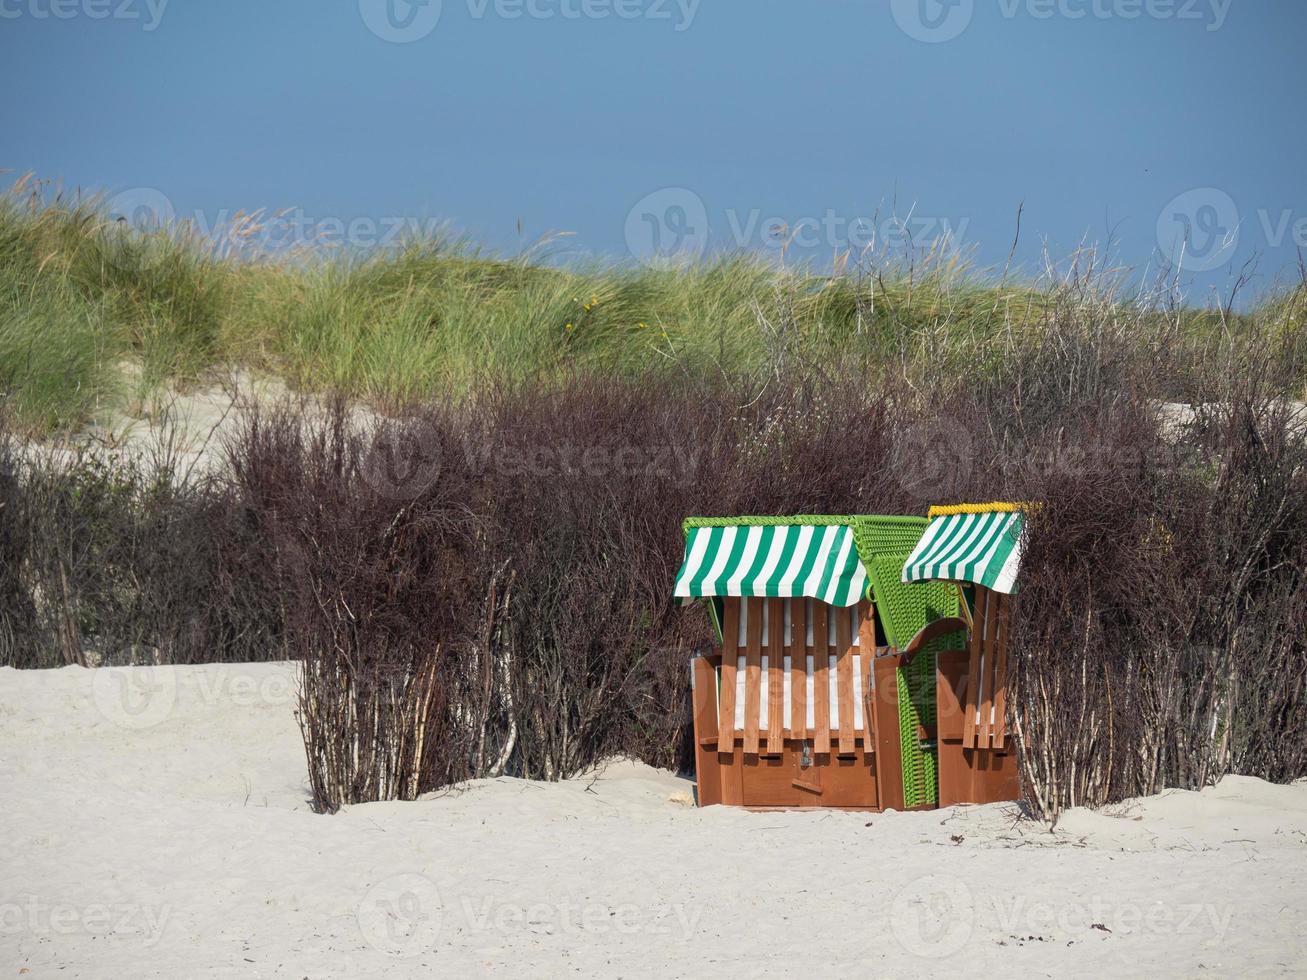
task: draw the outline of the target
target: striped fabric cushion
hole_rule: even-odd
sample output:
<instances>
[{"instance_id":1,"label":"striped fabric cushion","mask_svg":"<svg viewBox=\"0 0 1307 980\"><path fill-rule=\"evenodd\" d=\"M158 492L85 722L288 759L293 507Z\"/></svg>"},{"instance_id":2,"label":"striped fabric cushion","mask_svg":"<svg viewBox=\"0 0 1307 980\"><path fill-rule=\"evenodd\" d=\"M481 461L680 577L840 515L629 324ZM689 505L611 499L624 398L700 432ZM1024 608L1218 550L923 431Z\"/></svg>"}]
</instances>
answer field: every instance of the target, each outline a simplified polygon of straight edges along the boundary
<instances>
[{"instance_id":1,"label":"striped fabric cushion","mask_svg":"<svg viewBox=\"0 0 1307 980\"><path fill-rule=\"evenodd\" d=\"M701 527L689 528L684 561L676 580L674 595L683 599L716 596L780 597L811 597L835 606L846 607L857 603L867 588L867 576L856 551L853 532L849 526L831 524L824 526L798 525Z\"/></svg>"},{"instance_id":2,"label":"striped fabric cushion","mask_svg":"<svg viewBox=\"0 0 1307 980\"><path fill-rule=\"evenodd\" d=\"M1019 512L995 512L942 515L932 521L904 565L902 579L904 583L928 580L945 580L971 582L1005 594L1014 593L1022 549L1023 515Z\"/></svg>"}]
</instances>

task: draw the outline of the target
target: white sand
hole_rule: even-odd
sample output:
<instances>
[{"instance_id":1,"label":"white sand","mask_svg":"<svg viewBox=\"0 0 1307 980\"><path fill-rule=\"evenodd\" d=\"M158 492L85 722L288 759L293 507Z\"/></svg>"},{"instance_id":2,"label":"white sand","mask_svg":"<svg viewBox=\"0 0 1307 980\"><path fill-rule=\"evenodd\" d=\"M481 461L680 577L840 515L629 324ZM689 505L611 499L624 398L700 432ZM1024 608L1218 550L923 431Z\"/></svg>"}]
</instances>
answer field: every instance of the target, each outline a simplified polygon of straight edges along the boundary
<instances>
[{"instance_id":1,"label":"white sand","mask_svg":"<svg viewBox=\"0 0 1307 980\"><path fill-rule=\"evenodd\" d=\"M357 805L333 817L314 815L305 804L304 762L294 717L294 669L284 664L0 673L0 977L169 977L221 975L306 977L459 976L513 971L529 976L858 975L1301 975L1307 956L1307 783L1284 788L1237 776L1204 793L1174 792L1106 813L1072 812L1053 835L1002 805L914 814L764 813L686 806L689 782L633 763L614 763L600 775L551 786L501 778L418 803Z\"/></svg>"},{"instance_id":2,"label":"white sand","mask_svg":"<svg viewBox=\"0 0 1307 980\"><path fill-rule=\"evenodd\" d=\"M210 370L206 382L181 386L171 382L149 389L143 384L139 366L126 362L119 366L130 398L121 394L108 400L81 431L52 443L29 443L28 452L35 458L47 457L66 461L84 453L110 461L137 461L149 467L164 458L171 462L178 479L218 471L225 465L225 444L237 437L246 423L250 409L259 405L266 411L283 406L313 421L324 421L329 415L329 401L315 393L291 391L280 378L255 374L237 367ZM362 429L382 417L365 404L351 403L348 409L351 421Z\"/></svg>"}]
</instances>

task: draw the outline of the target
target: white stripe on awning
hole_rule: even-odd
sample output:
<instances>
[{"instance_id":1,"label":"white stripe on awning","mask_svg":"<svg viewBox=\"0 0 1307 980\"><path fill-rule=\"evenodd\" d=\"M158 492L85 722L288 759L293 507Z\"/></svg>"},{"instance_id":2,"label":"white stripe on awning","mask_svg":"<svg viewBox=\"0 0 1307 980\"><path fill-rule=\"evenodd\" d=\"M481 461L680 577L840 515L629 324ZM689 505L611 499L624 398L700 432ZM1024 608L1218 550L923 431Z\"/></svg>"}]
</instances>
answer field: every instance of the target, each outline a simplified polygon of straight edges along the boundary
<instances>
[{"instance_id":1,"label":"white stripe on awning","mask_svg":"<svg viewBox=\"0 0 1307 980\"><path fill-rule=\"evenodd\" d=\"M1009 594L1015 590L1023 546L1024 519L1020 512L988 511L980 513L947 515L933 519L904 565L902 579L904 583L931 580L965 581L984 586L998 592Z\"/></svg>"},{"instance_id":2,"label":"white stripe on awning","mask_svg":"<svg viewBox=\"0 0 1307 980\"><path fill-rule=\"evenodd\" d=\"M866 594L868 576L859 559L852 529L845 525L761 525L693 527L688 530L684 561L676 580L674 595L680 599L713 596L793 597L806 596L840 607L853 606Z\"/></svg>"}]
</instances>

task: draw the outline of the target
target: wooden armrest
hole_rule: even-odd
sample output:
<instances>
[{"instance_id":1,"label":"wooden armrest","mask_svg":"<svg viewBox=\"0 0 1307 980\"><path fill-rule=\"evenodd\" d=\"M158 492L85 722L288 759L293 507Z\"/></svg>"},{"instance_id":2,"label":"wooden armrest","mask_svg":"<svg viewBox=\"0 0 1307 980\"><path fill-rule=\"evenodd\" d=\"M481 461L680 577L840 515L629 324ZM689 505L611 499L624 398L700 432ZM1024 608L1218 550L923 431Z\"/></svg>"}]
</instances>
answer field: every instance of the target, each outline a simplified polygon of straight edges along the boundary
<instances>
[{"instance_id":1,"label":"wooden armrest","mask_svg":"<svg viewBox=\"0 0 1307 980\"><path fill-rule=\"evenodd\" d=\"M968 625L964 619L957 617L947 617L935 621L922 628L909 642L901 652L905 659L905 665L928 643L940 637L959 632L968 632Z\"/></svg>"}]
</instances>

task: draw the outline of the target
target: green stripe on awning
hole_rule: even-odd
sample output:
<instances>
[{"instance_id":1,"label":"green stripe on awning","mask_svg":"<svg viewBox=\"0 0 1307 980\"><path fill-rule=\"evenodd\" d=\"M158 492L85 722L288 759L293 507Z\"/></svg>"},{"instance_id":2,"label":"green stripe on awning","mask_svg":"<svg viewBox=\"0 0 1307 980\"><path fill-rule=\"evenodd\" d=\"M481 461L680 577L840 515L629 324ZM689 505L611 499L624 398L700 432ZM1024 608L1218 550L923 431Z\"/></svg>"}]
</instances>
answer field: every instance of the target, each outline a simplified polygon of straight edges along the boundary
<instances>
[{"instance_id":1,"label":"green stripe on awning","mask_svg":"<svg viewBox=\"0 0 1307 980\"><path fill-rule=\"evenodd\" d=\"M842 608L855 605L867 589L867 574L858 556L852 529L848 526L777 525L763 526L689 527L684 560L676 579L674 595L682 599L718 596L783 597L811 597Z\"/></svg>"},{"instance_id":2,"label":"green stripe on awning","mask_svg":"<svg viewBox=\"0 0 1307 980\"><path fill-rule=\"evenodd\" d=\"M994 511L981 513L942 516L933 519L903 567L902 581L947 580L969 582L1008 594L1015 591L1022 550L1023 515L1019 512Z\"/></svg>"}]
</instances>

